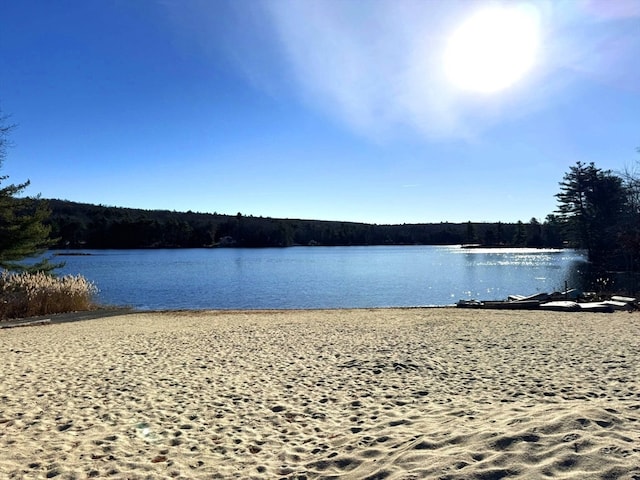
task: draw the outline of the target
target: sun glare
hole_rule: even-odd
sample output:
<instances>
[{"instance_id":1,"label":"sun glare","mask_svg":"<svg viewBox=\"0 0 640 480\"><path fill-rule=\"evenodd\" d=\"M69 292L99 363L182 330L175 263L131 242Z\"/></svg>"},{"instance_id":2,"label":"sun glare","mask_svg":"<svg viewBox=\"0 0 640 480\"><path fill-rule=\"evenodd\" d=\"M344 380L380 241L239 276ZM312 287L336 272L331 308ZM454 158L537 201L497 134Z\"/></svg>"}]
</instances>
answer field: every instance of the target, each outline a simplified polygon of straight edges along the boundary
<instances>
[{"instance_id":1,"label":"sun glare","mask_svg":"<svg viewBox=\"0 0 640 480\"><path fill-rule=\"evenodd\" d=\"M512 7L485 9L478 12L459 26L450 36L444 55L444 69L449 80L460 89L485 93L492 93L508 88L522 78L534 66L539 42L539 32L538 19L534 10Z\"/></svg>"}]
</instances>

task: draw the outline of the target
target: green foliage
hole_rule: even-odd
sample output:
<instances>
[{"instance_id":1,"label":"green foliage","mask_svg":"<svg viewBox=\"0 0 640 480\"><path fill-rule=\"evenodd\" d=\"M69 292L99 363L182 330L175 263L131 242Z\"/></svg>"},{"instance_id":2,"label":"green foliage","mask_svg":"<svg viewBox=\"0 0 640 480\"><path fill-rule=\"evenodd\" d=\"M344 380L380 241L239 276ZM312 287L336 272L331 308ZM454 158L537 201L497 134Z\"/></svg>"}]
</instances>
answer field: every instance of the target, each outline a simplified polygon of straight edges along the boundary
<instances>
[{"instance_id":1,"label":"green foliage","mask_svg":"<svg viewBox=\"0 0 640 480\"><path fill-rule=\"evenodd\" d=\"M477 242L477 237L474 225L470 220L467 224L465 243L469 244L473 244Z\"/></svg>"},{"instance_id":2,"label":"green foliage","mask_svg":"<svg viewBox=\"0 0 640 480\"><path fill-rule=\"evenodd\" d=\"M532 218L526 228L526 245L530 247L540 247L544 245L543 236L543 230L542 226L536 218Z\"/></svg>"},{"instance_id":3,"label":"green foliage","mask_svg":"<svg viewBox=\"0 0 640 480\"><path fill-rule=\"evenodd\" d=\"M49 271L57 267L44 260L34 265L25 265L18 263L24 259L42 254L51 244L49 240L50 227L46 226L45 222L50 214L46 204L37 198L17 198L29 185L28 181L21 184L10 184L0 188L0 268L8 270ZM0 115L0 167L6 157L7 149L9 145L8 136L14 125L6 124L8 117ZM8 176L0 176L0 185L7 180Z\"/></svg>"},{"instance_id":4,"label":"green foliage","mask_svg":"<svg viewBox=\"0 0 640 480\"><path fill-rule=\"evenodd\" d=\"M516 231L512 241L512 244L517 247L525 247L527 239L525 226L522 221L518 221L516 227Z\"/></svg>"},{"instance_id":5,"label":"green foliage","mask_svg":"<svg viewBox=\"0 0 640 480\"><path fill-rule=\"evenodd\" d=\"M593 163L585 164L578 162L565 175L560 185L560 192L555 196L558 200L558 218L564 230L565 235L572 246L586 250L591 261L597 264L607 264L612 262L616 252L616 239L623 226L620 221L626 206L626 195L621 178L615 175L610 171L604 171L596 167Z\"/></svg>"},{"instance_id":6,"label":"green foliage","mask_svg":"<svg viewBox=\"0 0 640 480\"><path fill-rule=\"evenodd\" d=\"M549 214L546 218L541 232L543 245L550 247L560 248L564 246L564 240L561 223L557 216L553 214Z\"/></svg>"},{"instance_id":7,"label":"green foliage","mask_svg":"<svg viewBox=\"0 0 640 480\"><path fill-rule=\"evenodd\" d=\"M52 211L49 223L56 238L55 248L195 248L215 246L254 247L286 247L296 245L322 245L326 246L351 245L453 245L467 243L467 238L473 238L473 243L483 239L488 246L512 246L511 242L504 239L514 239L517 225L498 223L446 223L387 225L312 220L263 218L249 215L227 215L159 210L146 210L99 206L52 199L47 201ZM538 223L536 228L545 234L547 225Z\"/></svg>"}]
</instances>

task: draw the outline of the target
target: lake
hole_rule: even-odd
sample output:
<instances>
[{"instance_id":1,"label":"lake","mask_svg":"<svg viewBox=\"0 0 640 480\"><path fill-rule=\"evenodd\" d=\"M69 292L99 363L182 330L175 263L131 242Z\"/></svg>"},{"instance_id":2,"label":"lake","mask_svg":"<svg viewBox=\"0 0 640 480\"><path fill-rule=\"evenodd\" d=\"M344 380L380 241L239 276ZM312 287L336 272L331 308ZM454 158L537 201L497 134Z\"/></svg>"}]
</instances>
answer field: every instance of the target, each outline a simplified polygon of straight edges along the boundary
<instances>
[{"instance_id":1,"label":"lake","mask_svg":"<svg viewBox=\"0 0 640 480\"><path fill-rule=\"evenodd\" d=\"M80 274L96 284L100 291L97 299L101 304L132 307L145 310L166 309L266 309L404 307L453 304L461 299L504 299L510 294L530 294L564 290L566 284L570 287L579 287L579 271L586 258L576 250L529 249L464 249L459 246L368 246L364 247L295 247L279 249L201 249L53 251L60 255L54 260L67 262L60 274ZM65 255L83 253L88 255Z\"/></svg>"}]
</instances>

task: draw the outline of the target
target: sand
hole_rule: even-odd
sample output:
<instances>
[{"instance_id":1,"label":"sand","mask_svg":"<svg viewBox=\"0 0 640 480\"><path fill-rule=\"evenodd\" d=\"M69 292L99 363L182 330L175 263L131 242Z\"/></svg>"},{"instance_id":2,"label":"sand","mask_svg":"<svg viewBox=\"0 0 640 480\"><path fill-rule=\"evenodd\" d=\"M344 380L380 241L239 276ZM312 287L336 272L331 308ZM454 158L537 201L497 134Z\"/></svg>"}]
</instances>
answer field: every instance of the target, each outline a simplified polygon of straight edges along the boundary
<instances>
[{"instance_id":1,"label":"sand","mask_svg":"<svg viewBox=\"0 0 640 480\"><path fill-rule=\"evenodd\" d=\"M451 308L305 311L140 313L87 321L0 330L0 478L237 479L524 479L640 479L640 313L604 314L458 310Z\"/></svg>"}]
</instances>

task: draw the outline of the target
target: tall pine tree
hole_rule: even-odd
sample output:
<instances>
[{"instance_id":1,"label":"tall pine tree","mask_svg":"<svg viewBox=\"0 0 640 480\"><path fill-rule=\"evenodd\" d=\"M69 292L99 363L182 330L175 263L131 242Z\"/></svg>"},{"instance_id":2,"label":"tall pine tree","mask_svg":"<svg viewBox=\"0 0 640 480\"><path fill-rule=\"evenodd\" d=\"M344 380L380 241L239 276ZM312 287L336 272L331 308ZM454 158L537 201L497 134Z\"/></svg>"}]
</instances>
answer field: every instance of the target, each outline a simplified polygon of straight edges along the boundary
<instances>
[{"instance_id":1,"label":"tall pine tree","mask_svg":"<svg viewBox=\"0 0 640 480\"><path fill-rule=\"evenodd\" d=\"M15 271L42 271L49 272L58 266L52 264L46 259L31 265L26 265L19 263L24 259L41 255L51 243L49 239L50 229L44 222L49 216L50 212L46 204L37 197L28 197L20 196L29 185L29 181L19 184L2 185L9 177L0 175L0 269ZM15 126L8 123L8 117L0 112L0 168L5 160L10 143L9 134Z\"/></svg>"},{"instance_id":2,"label":"tall pine tree","mask_svg":"<svg viewBox=\"0 0 640 480\"><path fill-rule=\"evenodd\" d=\"M596 167L593 163L587 164L577 162L564 177L560 184L561 190L556 196L558 203L558 217L572 246L586 250L589 258L592 262L601 266L610 266L618 250L618 238L621 226L620 221L625 208L626 198L621 179L609 171L604 171Z\"/></svg>"}]
</instances>

